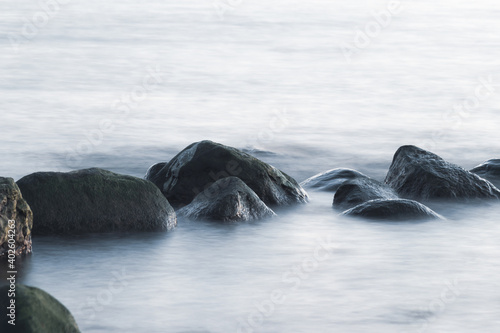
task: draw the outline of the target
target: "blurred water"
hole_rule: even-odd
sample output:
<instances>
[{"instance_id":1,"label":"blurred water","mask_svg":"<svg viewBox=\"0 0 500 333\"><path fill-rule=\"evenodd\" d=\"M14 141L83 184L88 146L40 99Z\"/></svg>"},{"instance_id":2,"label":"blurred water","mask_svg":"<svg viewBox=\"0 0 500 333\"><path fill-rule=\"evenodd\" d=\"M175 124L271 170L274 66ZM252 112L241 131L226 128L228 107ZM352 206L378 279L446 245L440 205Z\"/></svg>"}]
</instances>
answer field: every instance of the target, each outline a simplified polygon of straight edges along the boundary
<instances>
[{"instance_id":1,"label":"blurred water","mask_svg":"<svg viewBox=\"0 0 500 333\"><path fill-rule=\"evenodd\" d=\"M0 2L0 31L10 38L0 38L0 136L1 176L20 177L39 170L66 170L95 166L142 177L151 164L168 160L191 142L208 139L245 149L300 180L334 167L351 167L382 180L398 146L415 143L467 168L498 156L499 142L498 90L500 7L494 1L401 1L401 10L362 48L353 47L358 29L374 26L373 12L386 12L387 1L212 1L124 1L113 3L70 1L53 9L46 23L39 3L30 1ZM84 332L234 332L256 312L255 304L267 301L275 288L285 291L286 300L253 329L257 332L379 332L498 332L500 295L497 290L499 244L498 207L440 207L448 221L422 224L379 224L340 219L331 209L331 194L311 193L312 204L280 215L276 220L237 226L219 226L181 221L175 231L167 234L105 235L69 238L35 238L33 257L24 263L23 280L51 292L72 310ZM319 241L330 236L336 250L293 290L294 282L283 282L283 275L312 255ZM128 286L93 315L87 299L105 294L114 272L126 271ZM24 18L32 20L37 17L37 31L23 38ZM448 283L459 285L458 297L448 291ZM458 111L453 107L465 101L469 108ZM346 44L353 53L349 63L345 56ZM145 79L150 90L143 90Z\"/></svg>"}]
</instances>

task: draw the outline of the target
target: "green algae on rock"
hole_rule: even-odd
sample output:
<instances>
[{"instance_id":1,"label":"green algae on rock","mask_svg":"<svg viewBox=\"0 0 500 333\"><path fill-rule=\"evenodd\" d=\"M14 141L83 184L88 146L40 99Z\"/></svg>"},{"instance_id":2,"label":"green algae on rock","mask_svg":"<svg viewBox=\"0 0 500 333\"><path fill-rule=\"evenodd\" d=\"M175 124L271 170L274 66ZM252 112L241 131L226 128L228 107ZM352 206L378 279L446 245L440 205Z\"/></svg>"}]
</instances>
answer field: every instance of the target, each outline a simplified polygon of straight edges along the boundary
<instances>
[{"instance_id":1,"label":"green algae on rock","mask_svg":"<svg viewBox=\"0 0 500 333\"><path fill-rule=\"evenodd\" d=\"M21 284L17 284L13 296L10 286L7 285L0 287L0 302L3 310L2 313L7 312L0 324L1 332L24 333L79 333L80 331L74 318L68 309L56 299L46 292L38 288L27 286Z\"/></svg>"},{"instance_id":2,"label":"green algae on rock","mask_svg":"<svg viewBox=\"0 0 500 333\"><path fill-rule=\"evenodd\" d=\"M103 169L92 168L67 173L49 172L39 172L24 177L17 182L26 200L30 205L34 214L34 234L72 234L98 232L144 230L168 230L176 226L176 214L166 199L154 184L146 180L135 177L117 174Z\"/></svg>"}]
</instances>

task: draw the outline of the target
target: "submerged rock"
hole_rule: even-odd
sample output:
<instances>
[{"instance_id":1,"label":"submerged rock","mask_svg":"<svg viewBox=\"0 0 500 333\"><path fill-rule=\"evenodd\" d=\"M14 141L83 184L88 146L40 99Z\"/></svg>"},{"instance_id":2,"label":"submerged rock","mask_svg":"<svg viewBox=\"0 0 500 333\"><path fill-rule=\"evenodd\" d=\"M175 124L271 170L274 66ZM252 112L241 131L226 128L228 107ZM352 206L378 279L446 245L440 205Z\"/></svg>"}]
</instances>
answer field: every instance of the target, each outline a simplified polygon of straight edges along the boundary
<instances>
[{"instance_id":1,"label":"submerged rock","mask_svg":"<svg viewBox=\"0 0 500 333\"><path fill-rule=\"evenodd\" d=\"M9 297L10 289L10 285L0 286L0 297L3 313L7 307L11 306L11 300L15 299L15 325L8 324L8 321L14 318L9 316L10 310L7 310L7 315L2 318L0 325L0 332L25 333L78 333L80 331L74 318L67 308L56 299L44 291L40 289L19 284L15 285L15 297Z\"/></svg>"},{"instance_id":2,"label":"submerged rock","mask_svg":"<svg viewBox=\"0 0 500 333\"><path fill-rule=\"evenodd\" d=\"M96 168L91 168L67 173L49 172L40 172L26 176L19 180L18 184L31 207L35 217L33 230L35 234L62 234L138 230L168 230L176 225L176 216L172 207L154 184L146 180L130 176L122 175Z\"/></svg>"},{"instance_id":3,"label":"submerged rock","mask_svg":"<svg viewBox=\"0 0 500 333\"><path fill-rule=\"evenodd\" d=\"M8 255L9 249L13 250L16 255L31 253L32 249L32 242L31 231L33 227L33 214L29 206L24 199L18 186L12 178L6 178L0 177L0 257ZM9 248L9 232L13 237L13 248ZM9 221L16 221L10 224ZM10 227L14 224L14 228Z\"/></svg>"},{"instance_id":4,"label":"submerged rock","mask_svg":"<svg viewBox=\"0 0 500 333\"><path fill-rule=\"evenodd\" d=\"M355 170L344 168L336 168L338 169L333 169L320 174L318 174L303 181L300 185L305 188L312 188L317 189L323 191L329 191L333 192L337 190L342 184L349 180L356 179L364 178L368 178L367 176Z\"/></svg>"},{"instance_id":5,"label":"submerged rock","mask_svg":"<svg viewBox=\"0 0 500 333\"><path fill-rule=\"evenodd\" d=\"M276 215L243 181L236 177L228 177L219 180L213 184L204 191L196 196L190 204L177 211L178 216L185 216L192 219L203 219L216 221L233 222L248 221L261 219Z\"/></svg>"},{"instance_id":6,"label":"submerged rock","mask_svg":"<svg viewBox=\"0 0 500 333\"><path fill-rule=\"evenodd\" d=\"M440 219L442 217L429 208L415 201L402 199L394 200L381 200L372 200L361 204L342 213L342 215L363 217L370 219L376 219L398 221L432 219Z\"/></svg>"},{"instance_id":7,"label":"submerged rock","mask_svg":"<svg viewBox=\"0 0 500 333\"><path fill-rule=\"evenodd\" d=\"M500 159L492 159L487 161L480 165L479 165L469 171L478 175L483 178L491 182L498 188L500 187Z\"/></svg>"},{"instance_id":8,"label":"submerged rock","mask_svg":"<svg viewBox=\"0 0 500 333\"><path fill-rule=\"evenodd\" d=\"M419 200L440 199L464 199L485 198L500 199L500 191L491 183L468 171L454 164L447 162L437 155L414 146L402 146L396 153L386 178L385 182L394 189L402 197Z\"/></svg>"},{"instance_id":9,"label":"submerged rock","mask_svg":"<svg viewBox=\"0 0 500 333\"><path fill-rule=\"evenodd\" d=\"M307 202L307 194L294 179L270 165L237 149L210 141L201 141L190 145L182 151L169 162L153 165L148 171L145 178L156 184L174 207L179 207L189 204L195 197L220 179L232 176L240 178L247 186L251 188L266 205L271 206L288 205Z\"/></svg>"},{"instance_id":10,"label":"submerged rock","mask_svg":"<svg viewBox=\"0 0 500 333\"><path fill-rule=\"evenodd\" d=\"M377 181L366 177L347 181L339 187L335 194L333 204L336 207L344 209L351 208L360 204L371 200L380 199L389 200L398 199L398 197L394 190L388 186Z\"/></svg>"}]
</instances>

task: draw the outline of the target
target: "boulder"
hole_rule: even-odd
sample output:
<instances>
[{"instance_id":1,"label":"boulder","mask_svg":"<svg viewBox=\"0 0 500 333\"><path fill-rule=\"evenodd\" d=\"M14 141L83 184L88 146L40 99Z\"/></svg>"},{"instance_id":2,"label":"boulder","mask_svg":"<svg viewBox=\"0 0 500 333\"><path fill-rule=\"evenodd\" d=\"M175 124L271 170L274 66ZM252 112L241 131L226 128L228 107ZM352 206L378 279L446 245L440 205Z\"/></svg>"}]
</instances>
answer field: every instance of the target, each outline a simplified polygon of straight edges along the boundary
<instances>
[{"instance_id":1,"label":"boulder","mask_svg":"<svg viewBox=\"0 0 500 333\"><path fill-rule=\"evenodd\" d=\"M318 174L303 181L300 185L305 188L311 188L323 191L327 191L332 192L336 191L343 183L349 180L363 178L369 178L361 173L355 170L344 168L336 168L338 169L333 169L320 174Z\"/></svg>"},{"instance_id":2,"label":"boulder","mask_svg":"<svg viewBox=\"0 0 500 333\"><path fill-rule=\"evenodd\" d=\"M32 241L31 232L33 225L33 214L29 206L24 199L18 186L12 178L6 178L0 177L0 257L7 256L9 252L9 249L13 251L15 255L19 255L31 253L32 249ZM10 243L10 248L8 240L13 239Z\"/></svg>"},{"instance_id":3,"label":"boulder","mask_svg":"<svg viewBox=\"0 0 500 333\"><path fill-rule=\"evenodd\" d=\"M378 181L365 177L367 178L358 178L353 180L349 180L345 182L339 187L334 196L333 206L340 208L345 209L351 208L360 204L371 200L380 199L389 200L398 199L398 196L392 188Z\"/></svg>"},{"instance_id":4,"label":"boulder","mask_svg":"<svg viewBox=\"0 0 500 333\"><path fill-rule=\"evenodd\" d=\"M252 189L247 186L243 181L236 177L228 177L219 180L213 184L201 193L197 195L190 204L177 211L178 216L184 216L193 219L201 219L215 221L232 222L236 222L256 220L274 216L275 214L255 193Z\"/></svg>"},{"instance_id":5,"label":"boulder","mask_svg":"<svg viewBox=\"0 0 500 333\"><path fill-rule=\"evenodd\" d=\"M454 199L500 199L500 190L496 188L493 184L468 171L454 164L447 162L437 155L414 146L404 146L399 148L394 157L392 164L386 177L385 182L395 190L399 196L417 200Z\"/></svg>"},{"instance_id":6,"label":"boulder","mask_svg":"<svg viewBox=\"0 0 500 333\"><path fill-rule=\"evenodd\" d=\"M153 165L148 171L145 178L156 184L174 207L181 207L190 203L194 197L209 187L215 182L222 178L233 176L240 178L246 185L252 189L267 206L276 206L307 202L308 197L306 193L295 180L281 171L240 150L210 141L201 141L190 145L182 151L169 162Z\"/></svg>"},{"instance_id":7,"label":"boulder","mask_svg":"<svg viewBox=\"0 0 500 333\"><path fill-rule=\"evenodd\" d=\"M476 167L470 170L470 172L474 173L487 180L494 184L498 188L500 188L500 159L491 159Z\"/></svg>"},{"instance_id":8,"label":"boulder","mask_svg":"<svg viewBox=\"0 0 500 333\"><path fill-rule=\"evenodd\" d=\"M154 184L146 180L130 176L122 175L96 168L92 168L65 173L51 172L39 172L24 177L17 182L26 200L32 208L35 217L33 230L35 234L65 234L138 230L168 230L176 225L176 214L166 199Z\"/></svg>"},{"instance_id":9,"label":"boulder","mask_svg":"<svg viewBox=\"0 0 500 333\"><path fill-rule=\"evenodd\" d=\"M12 319L8 316L3 315L0 325L0 332L25 333L54 333L58 332L65 333L76 333L80 332L76 322L72 315L66 307L53 297L44 291L40 289L19 284L15 285L15 298L8 296L12 289L9 285L0 286L0 297L2 309L2 313L6 312L6 308L11 305L11 300L15 299L15 327L7 322ZM6 313L9 314L10 310Z\"/></svg>"},{"instance_id":10,"label":"boulder","mask_svg":"<svg viewBox=\"0 0 500 333\"><path fill-rule=\"evenodd\" d=\"M417 220L432 219L441 219L442 217L427 207L415 201L403 199L393 200L382 200L379 199L368 201L352 208L342 213L342 215L349 216L354 216L372 219L395 221Z\"/></svg>"}]
</instances>

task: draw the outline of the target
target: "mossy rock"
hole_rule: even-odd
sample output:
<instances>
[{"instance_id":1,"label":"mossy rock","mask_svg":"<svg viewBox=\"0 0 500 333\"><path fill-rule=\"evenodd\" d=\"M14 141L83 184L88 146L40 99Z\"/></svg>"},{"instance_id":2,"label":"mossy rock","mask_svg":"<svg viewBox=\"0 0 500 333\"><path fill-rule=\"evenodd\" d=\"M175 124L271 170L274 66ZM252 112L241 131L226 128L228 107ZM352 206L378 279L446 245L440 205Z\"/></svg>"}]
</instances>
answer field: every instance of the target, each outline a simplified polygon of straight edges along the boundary
<instances>
[{"instance_id":1,"label":"mossy rock","mask_svg":"<svg viewBox=\"0 0 500 333\"><path fill-rule=\"evenodd\" d=\"M18 186L12 178L8 178L0 177L0 257L7 256L9 248L8 243L9 225L8 220L15 220L15 254L19 255L31 253L32 249L32 242L31 231L33 227L33 214L29 206L24 199Z\"/></svg>"},{"instance_id":2,"label":"mossy rock","mask_svg":"<svg viewBox=\"0 0 500 333\"><path fill-rule=\"evenodd\" d=\"M0 295L2 310L1 332L24 333L76 333L80 332L76 322L69 310L56 299L44 291L38 288L17 284L15 291L15 327L7 322L12 319L5 315L11 311L6 309L10 304L11 299L8 295L10 287L7 285L0 287Z\"/></svg>"},{"instance_id":3,"label":"mossy rock","mask_svg":"<svg viewBox=\"0 0 500 333\"><path fill-rule=\"evenodd\" d=\"M33 234L71 234L101 232L143 230L147 231L158 230L168 230L176 225L176 216L172 207L154 184L146 180L135 177L117 174L112 172L96 168L91 168L67 173L49 172L39 172L24 177L17 182L26 200L30 205L34 214Z\"/></svg>"}]
</instances>

